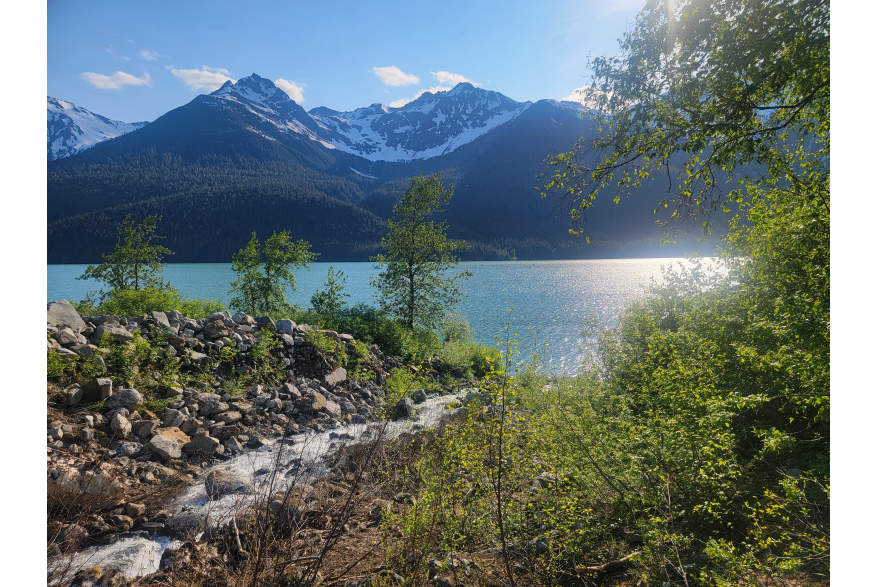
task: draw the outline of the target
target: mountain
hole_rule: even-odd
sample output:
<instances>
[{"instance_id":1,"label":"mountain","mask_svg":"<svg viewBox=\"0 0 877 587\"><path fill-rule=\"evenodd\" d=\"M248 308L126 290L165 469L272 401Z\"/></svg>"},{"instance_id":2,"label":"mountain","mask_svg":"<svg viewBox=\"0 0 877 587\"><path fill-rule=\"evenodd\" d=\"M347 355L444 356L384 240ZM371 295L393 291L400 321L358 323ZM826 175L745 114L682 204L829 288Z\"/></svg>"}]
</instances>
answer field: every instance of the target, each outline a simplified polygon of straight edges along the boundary
<instances>
[{"instance_id":1,"label":"mountain","mask_svg":"<svg viewBox=\"0 0 877 587\"><path fill-rule=\"evenodd\" d=\"M321 106L307 112L268 80L253 74L234 83L229 81L210 95L216 105L232 110L247 110L269 128L265 136L276 137L276 133L296 133L319 143L327 149L336 149L373 161L396 162L430 158L449 153L455 149L474 140L500 125L517 117L532 104L514 101L496 92L481 90L468 83L461 83L448 92L426 93L402 107L394 108L378 104L348 112L338 112ZM263 129L250 128L254 132L264 132Z\"/></svg>"},{"instance_id":2,"label":"mountain","mask_svg":"<svg viewBox=\"0 0 877 587\"><path fill-rule=\"evenodd\" d=\"M128 123L112 120L71 103L47 96L47 160L52 161L78 153L103 141L117 137L145 126L148 122Z\"/></svg>"},{"instance_id":3,"label":"mountain","mask_svg":"<svg viewBox=\"0 0 877 587\"><path fill-rule=\"evenodd\" d=\"M569 214L554 201L540 198L546 156L567 151L581 137L591 132L591 123L574 104L549 100L523 103L462 83L446 93L426 94L399 109L376 105L346 113L318 107L307 112L269 81L254 74L196 98L143 127L69 157L49 162L47 171L48 211L47 243L49 263L93 263L114 246L116 225L128 214L136 218L160 213L159 232L168 236L163 244L175 252L173 262L227 262L255 230L264 239L273 231L290 230L294 238L308 240L324 261L365 260L376 253L392 208L417 174L441 172L443 180L457 189L445 215L451 236L474 245L465 258L589 258L675 254L667 249L651 250L659 235L652 210L667 192L667 181L660 178L617 207L604 197L586 215L591 245L569 239Z\"/></svg>"},{"instance_id":4,"label":"mountain","mask_svg":"<svg viewBox=\"0 0 877 587\"><path fill-rule=\"evenodd\" d=\"M468 83L460 83L449 92L426 93L398 109L376 104L349 112L334 112L324 108L312 109L309 114L319 124L317 134L336 148L372 161L405 161L430 158L446 154L463 145L469 143L500 125L517 117L532 104L514 101L496 92L480 90Z\"/></svg>"}]
</instances>

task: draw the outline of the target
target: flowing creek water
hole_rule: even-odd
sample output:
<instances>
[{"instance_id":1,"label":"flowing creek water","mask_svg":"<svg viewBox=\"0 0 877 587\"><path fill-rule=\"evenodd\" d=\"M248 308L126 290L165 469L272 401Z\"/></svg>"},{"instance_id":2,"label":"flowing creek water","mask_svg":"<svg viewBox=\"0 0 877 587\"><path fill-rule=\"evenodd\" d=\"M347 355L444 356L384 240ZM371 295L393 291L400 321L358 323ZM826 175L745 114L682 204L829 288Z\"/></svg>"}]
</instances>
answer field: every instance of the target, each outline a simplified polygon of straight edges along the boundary
<instances>
[{"instance_id":1,"label":"flowing creek water","mask_svg":"<svg viewBox=\"0 0 877 587\"><path fill-rule=\"evenodd\" d=\"M276 470L273 492L283 491L285 483L302 483L307 477L318 477L328 472L323 459L334 452L341 444L373 440L383 426L383 422L372 422L368 424L328 425L319 433L309 432L285 438L277 438L258 449L248 450L226 461L220 461L204 471L204 475L167 506L169 518L166 526L199 526L203 530L228 524L234 513L267 491L267 472ZM165 536L128 535L119 537L114 543L90 547L75 554L66 574L70 580L78 570L95 566L115 569L130 579L143 576L157 571L165 549L178 546L182 542ZM383 436L391 438L407 431L413 431L436 426L448 405L459 400L461 394L428 397L418 408L417 419L389 422L383 432ZM226 495L214 500L209 499L203 478L213 470L221 470L233 474L246 488L245 492Z\"/></svg>"}]
</instances>

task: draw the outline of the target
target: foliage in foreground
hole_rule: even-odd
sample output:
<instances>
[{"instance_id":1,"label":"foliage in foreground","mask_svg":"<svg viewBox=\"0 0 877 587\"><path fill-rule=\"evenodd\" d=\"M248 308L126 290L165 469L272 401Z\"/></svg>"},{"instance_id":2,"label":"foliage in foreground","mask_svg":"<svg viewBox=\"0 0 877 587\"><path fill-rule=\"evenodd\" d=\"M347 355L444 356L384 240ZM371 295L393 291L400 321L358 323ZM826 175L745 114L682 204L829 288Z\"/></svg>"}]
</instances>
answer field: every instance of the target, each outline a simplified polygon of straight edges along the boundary
<instances>
[{"instance_id":1,"label":"foliage in foreground","mask_svg":"<svg viewBox=\"0 0 877 587\"><path fill-rule=\"evenodd\" d=\"M669 270L647 298L627 310L618 329L603 334L594 365L575 377L550 378L531 369L514 374L507 350L481 383L485 406L471 405L451 423L415 467L421 482L418 505L397 522L408 532L395 542L397 550L416 547L436 556L451 550L503 549L503 539L530 554L533 563L516 569L506 583L523 582L526 574L544 584L576 584L611 577L598 563L626 558L614 580L687 585L789 584L804 572L812 584L826 584L830 577L829 214L819 199L802 208L800 198L776 190L763 194L748 211L748 225L739 224L727 241L727 254L717 266L694 259L692 267Z\"/></svg>"}]
</instances>

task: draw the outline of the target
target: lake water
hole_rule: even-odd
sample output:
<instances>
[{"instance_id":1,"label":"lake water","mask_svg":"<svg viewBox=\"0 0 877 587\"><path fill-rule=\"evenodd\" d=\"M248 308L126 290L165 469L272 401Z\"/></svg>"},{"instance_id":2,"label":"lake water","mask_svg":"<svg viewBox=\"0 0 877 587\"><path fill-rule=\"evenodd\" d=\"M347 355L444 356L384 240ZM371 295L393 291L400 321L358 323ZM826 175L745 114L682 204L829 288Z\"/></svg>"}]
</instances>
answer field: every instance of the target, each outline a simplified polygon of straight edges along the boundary
<instances>
[{"instance_id":1,"label":"lake water","mask_svg":"<svg viewBox=\"0 0 877 587\"><path fill-rule=\"evenodd\" d=\"M581 364L580 347L583 341L580 335L585 318L594 317L605 327L616 326L625 305L644 295L651 280L661 281L661 268L685 262L682 258L648 259L549 261L470 262L460 264L459 269L470 269L474 275L462 287L467 296L458 309L472 327L477 341L484 344L494 344L496 335L503 335L506 324L511 319L511 332L517 332L518 347L522 357L527 356L536 348L547 358L549 369L569 373ZM323 288L329 266L345 274L348 303L375 303L370 277L377 272L372 263L314 263L309 268L296 271L296 290L287 292L289 302L307 308L313 293ZM166 280L190 297L229 301L229 283L235 279L230 264L168 264L164 274ZM98 291L99 283L76 280L85 270L86 265L48 265L47 270L47 297L49 301L61 299L80 300L90 291Z\"/></svg>"}]
</instances>

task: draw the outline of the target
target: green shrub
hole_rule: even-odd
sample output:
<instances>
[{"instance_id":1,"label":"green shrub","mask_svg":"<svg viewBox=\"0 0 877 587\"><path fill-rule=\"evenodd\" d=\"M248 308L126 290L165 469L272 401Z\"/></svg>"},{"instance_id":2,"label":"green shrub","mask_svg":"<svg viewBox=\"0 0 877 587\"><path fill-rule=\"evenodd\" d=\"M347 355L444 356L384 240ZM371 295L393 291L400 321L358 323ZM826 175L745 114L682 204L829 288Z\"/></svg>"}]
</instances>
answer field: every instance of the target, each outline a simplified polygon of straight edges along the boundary
<instances>
[{"instance_id":1,"label":"green shrub","mask_svg":"<svg viewBox=\"0 0 877 587\"><path fill-rule=\"evenodd\" d=\"M401 335L402 348L400 354L405 360L416 364L434 355L440 349L440 340L438 335L434 332L416 326L410 330L406 329L402 330Z\"/></svg>"},{"instance_id":2,"label":"green shrub","mask_svg":"<svg viewBox=\"0 0 877 587\"><path fill-rule=\"evenodd\" d=\"M392 413L398 401L405 397L407 397L417 389L417 379L413 372L407 367L393 369L384 385L385 401L387 408ZM385 414L388 416L392 414Z\"/></svg>"},{"instance_id":3,"label":"green shrub","mask_svg":"<svg viewBox=\"0 0 877 587\"><path fill-rule=\"evenodd\" d=\"M316 330L312 330L304 334L304 339L322 354L328 357L334 356L337 353L339 344L336 341L332 336Z\"/></svg>"},{"instance_id":4,"label":"green shrub","mask_svg":"<svg viewBox=\"0 0 877 587\"><path fill-rule=\"evenodd\" d=\"M458 311L445 316L441 324L441 341L443 344L456 343L473 342L474 337L469 324Z\"/></svg>"},{"instance_id":5,"label":"green shrub","mask_svg":"<svg viewBox=\"0 0 877 587\"><path fill-rule=\"evenodd\" d=\"M224 304L217 300L200 300L187 298L175 288L169 286L165 288L146 287L139 290L112 290L105 295L99 304L90 296L73 306L83 315L102 315L133 316L145 314L154 311L166 311L177 310L186 317L195 318L202 318L214 312L225 310Z\"/></svg>"},{"instance_id":6,"label":"green shrub","mask_svg":"<svg viewBox=\"0 0 877 587\"><path fill-rule=\"evenodd\" d=\"M47 379L55 379L61 377L64 373L67 366L64 360L58 352L54 348L47 353Z\"/></svg>"}]
</instances>

